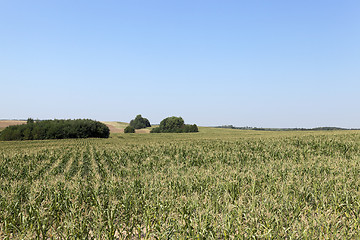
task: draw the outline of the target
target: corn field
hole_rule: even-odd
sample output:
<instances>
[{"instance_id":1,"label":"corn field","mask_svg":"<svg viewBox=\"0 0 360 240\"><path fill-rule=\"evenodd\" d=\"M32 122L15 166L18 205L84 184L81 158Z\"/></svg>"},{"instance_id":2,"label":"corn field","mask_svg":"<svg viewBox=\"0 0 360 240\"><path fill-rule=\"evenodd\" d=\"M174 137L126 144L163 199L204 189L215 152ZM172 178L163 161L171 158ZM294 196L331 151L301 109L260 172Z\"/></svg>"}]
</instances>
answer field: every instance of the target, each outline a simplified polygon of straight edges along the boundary
<instances>
[{"instance_id":1,"label":"corn field","mask_svg":"<svg viewBox=\"0 0 360 240\"><path fill-rule=\"evenodd\" d=\"M181 134L114 134L108 139L92 139L0 142L0 239L251 239L337 239L360 238L360 131L300 132L265 132L218 129L208 130L201 128L199 133Z\"/></svg>"}]
</instances>

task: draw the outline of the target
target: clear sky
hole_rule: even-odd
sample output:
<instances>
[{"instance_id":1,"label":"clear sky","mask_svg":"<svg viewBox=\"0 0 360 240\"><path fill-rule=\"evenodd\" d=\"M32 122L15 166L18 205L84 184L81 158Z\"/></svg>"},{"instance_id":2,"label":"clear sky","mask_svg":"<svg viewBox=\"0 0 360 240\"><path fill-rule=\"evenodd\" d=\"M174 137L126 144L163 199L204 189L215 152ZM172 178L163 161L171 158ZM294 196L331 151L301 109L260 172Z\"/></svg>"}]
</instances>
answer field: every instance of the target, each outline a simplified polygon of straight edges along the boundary
<instances>
[{"instance_id":1,"label":"clear sky","mask_svg":"<svg viewBox=\"0 0 360 240\"><path fill-rule=\"evenodd\" d=\"M164 118L170 116L182 116L186 122L206 126L232 124L238 126L271 127L307 127L330 126L360 128L360 1L305 0L289 1L266 0L260 1L220 0L142 1L135 0L123 1L56 0L52 1L1 0L0 5L0 119L36 118L40 119L87 118L105 121L129 121L139 113L154 123L158 123Z\"/></svg>"}]
</instances>

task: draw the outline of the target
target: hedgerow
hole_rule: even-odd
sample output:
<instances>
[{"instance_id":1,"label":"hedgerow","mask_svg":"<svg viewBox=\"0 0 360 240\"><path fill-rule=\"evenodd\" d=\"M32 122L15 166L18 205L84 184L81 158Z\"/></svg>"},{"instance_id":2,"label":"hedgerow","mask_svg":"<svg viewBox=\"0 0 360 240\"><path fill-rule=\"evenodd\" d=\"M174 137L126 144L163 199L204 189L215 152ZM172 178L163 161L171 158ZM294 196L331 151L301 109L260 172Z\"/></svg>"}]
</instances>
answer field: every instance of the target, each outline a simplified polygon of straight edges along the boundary
<instances>
[{"instance_id":1,"label":"hedgerow","mask_svg":"<svg viewBox=\"0 0 360 240\"><path fill-rule=\"evenodd\" d=\"M15 140L33 140L54 139L77 138L108 138L110 133L109 128L104 124L100 122L88 119L64 120L54 120L34 121L30 119L26 124L6 127L0 134L0 140L8 141Z\"/></svg>"}]
</instances>

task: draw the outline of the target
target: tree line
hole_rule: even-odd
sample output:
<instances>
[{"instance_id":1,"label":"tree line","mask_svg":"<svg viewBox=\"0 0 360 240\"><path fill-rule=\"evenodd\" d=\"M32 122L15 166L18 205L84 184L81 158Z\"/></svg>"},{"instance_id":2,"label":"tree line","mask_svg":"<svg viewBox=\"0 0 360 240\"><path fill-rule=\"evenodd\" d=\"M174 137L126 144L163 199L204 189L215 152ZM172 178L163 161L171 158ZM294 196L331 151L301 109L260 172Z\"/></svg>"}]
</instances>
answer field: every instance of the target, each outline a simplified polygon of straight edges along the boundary
<instances>
[{"instance_id":1,"label":"tree line","mask_svg":"<svg viewBox=\"0 0 360 240\"><path fill-rule=\"evenodd\" d=\"M236 127L232 125L223 125L221 126L217 126L214 128L225 128L232 129L249 130L268 131L326 131L345 130L360 130L353 128L353 129L334 127L325 127L307 128L267 128L249 127Z\"/></svg>"},{"instance_id":2,"label":"tree line","mask_svg":"<svg viewBox=\"0 0 360 240\"><path fill-rule=\"evenodd\" d=\"M185 124L183 118L179 117L172 116L164 119L161 121L159 127L154 128L149 132L154 133L181 133L198 132L198 128L196 124L190 125ZM124 129L124 133L135 133L135 129L139 129L149 127L151 127L149 120L147 118L143 118L141 115L137 115L135 119L131 120L129 126L128 126Z\"/></svg>"},{"instance_id":3,"label":"tree line","mask_svg":"<svg viewBox=\"0 0 360 240\"><path fill-rule=\"evenodd\" d=\"M77 138L108 138L110 134L109 128L104 124L100 122L88 119L62 120L49 120L35 121L32 119L28 119L26 124L21 125L9 126L3 130L0 134L0 140L35 140L54 139Z\"/></svg>"}]
</instances>

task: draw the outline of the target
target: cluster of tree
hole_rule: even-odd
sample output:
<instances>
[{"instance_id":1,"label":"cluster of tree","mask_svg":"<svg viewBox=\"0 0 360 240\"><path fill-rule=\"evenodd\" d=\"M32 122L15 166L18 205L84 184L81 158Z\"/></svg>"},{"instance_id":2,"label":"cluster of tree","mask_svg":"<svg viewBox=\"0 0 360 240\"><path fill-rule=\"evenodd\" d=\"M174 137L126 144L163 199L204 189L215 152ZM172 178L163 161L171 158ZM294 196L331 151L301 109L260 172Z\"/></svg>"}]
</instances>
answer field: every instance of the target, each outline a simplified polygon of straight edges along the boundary
<instances>
[{"instance_id":1,"label":"cluster of tree","mask_svg":"<svg viewBox=\"0 0 360 240\"><path fill-rule=\"evenodd\" d=\"M130 126L134 128L135 129L139 129L149 127L151 127L151 125L148 119L147 118L143 118L140 114L136 116L135 119L134 119L130 121Z\"/></svg>"},{"instance_id":2,"label":"cluster of tree","mask_svg":"<svg viewBox=\"0 0 360 240\"><path fill-rule=\"evenodd\" d=\"M180 117L176 117L172 116L174 117L169 117L162 120L160 123L159 127L151 129L151 133L183 133L194 132L198 132L198 128L196 124L190 125L185 125L184 120Z\"/></svg>"},{"instance_id":3,"label":"cluster of tree","mask_svg":"<svg viewBox=\"0 0 360 240\"><path fill-rule=\"evenodd\" d=\"M54 139L77 138L108 138L110 134L109 128L104 124L100 122L92 120L87 119L65 120L53 120L35 121L31 119L28 119L27 124L6 127L0 134L0 140L33 140Z\"/></svg>"}]
</instances>

